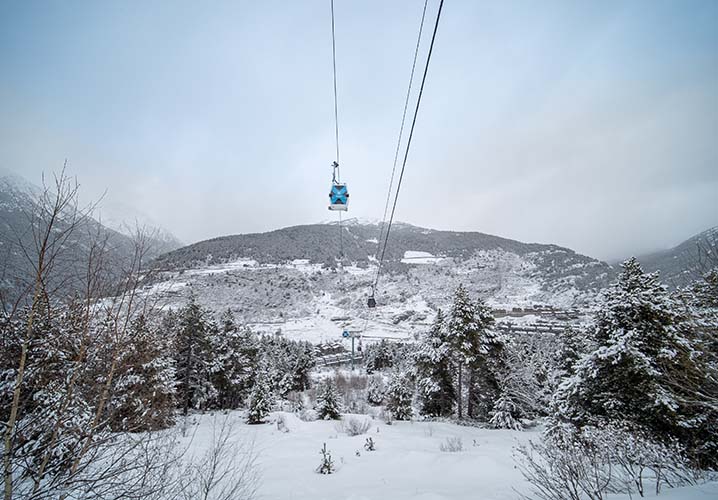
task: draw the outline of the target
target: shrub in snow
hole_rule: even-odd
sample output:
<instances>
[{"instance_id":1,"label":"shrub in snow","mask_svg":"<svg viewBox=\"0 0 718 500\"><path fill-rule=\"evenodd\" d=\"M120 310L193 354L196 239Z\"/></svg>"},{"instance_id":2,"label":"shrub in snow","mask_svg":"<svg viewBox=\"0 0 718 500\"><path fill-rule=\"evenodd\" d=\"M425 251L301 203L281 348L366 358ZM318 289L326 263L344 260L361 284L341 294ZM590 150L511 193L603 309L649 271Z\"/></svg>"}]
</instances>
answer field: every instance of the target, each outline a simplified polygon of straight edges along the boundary
<instances>
[{"instance_id":1,"label":"shrub in snow","mask_svg":"<svg viewBox=\"0 0 718 500\"><path fill-rule=\"evenodd\" d=\"M577 431L557 433L539 441L520 446L515 451L517 466L533 488L533 497L545 500L563 499L576 500L606 498L609 493L637 493L643 497L650 482L657 495L664 483L677 486L694 482L694 474L689 467L680 447L651 440L639 432L613 425L601 428L589 427Z\"/></svg>"},{"instance_id":2,"label":"shrub in snow","mask_svg":"<svg viewBox=\"0 0 718 500\"><path fill-rule=\"evenodd\" d=\"M461 452L463 449L463 442L461 437L447 437L439 446L440 451L445 452Z\"/></svg>"},{"instance_id":3,"label":"shrub in snow","mask_svg":"<svg viewBox=\"0 0 718 500\"><path fill-rule=\"evenodd\" d=\"M408 376L399 372L395 372L390 380L388 388L385 396L386 402L386 409L394 420L408 420L413 416L412 402L413 392L411 387L411 383Z\"/></svg>"},{"instance_id":4,"label":"shrub in snow","mask_svg":"<svg viewBox=\"0 0 718 500\"><path fill-rule=\"evenodd\" d=\"M360 419L355 417L351 417L344 420L339 424L339 431L345 433L349 436L355 436L365 434L371 426L371 422L367 419Z\"/></svg>"},{"instance_id":5,"label":"shrub in snow","mask_svg":"<svg viewBox=\"0 0 718 500\"><path fill-rule=\"evenodd\" d=\"M318 416L316 411L313 409L303 409L299 411L298 416L302 421L307 422L312 422L318 420Z\"/></svg>"},{"instance_id":6,"label":"shrub in snow","mask_svg":"<svg viewBox=\"0 0 718 500\"><path fill-rule=\"evenodd\" d=\"M375 443L371 437L367 438L364 445L364 449L367 451L375 451Z\"/></svg>"},{"instance_id":7,"label":"shrub in snow","mask_svg":"<svg viewBox=\"0 0 718 500\"><path fill-rule=\"evenodd\" d=\"M512 400L507 395L502 395L495 403L491 418L489 422L491 426L497 429L502 429L521 430L522 426L520 422L514 418L515 406Z\"/></svg>"},{"instance_id":8,"label":"shrub in snow","mask_svg":"<svg viewBox=\"0 0 718 500\"><path fill-rule=\"evenodd\" d=\"M324 420L337 420L341 419L340 408L337 391L332 381L327 379L320 388L318 392L316 410L318 418Z\"/></svg>"},{"instance_id":9,"label":"shrub in snow","mask_svg":"<svg viewBox=\"0 0 718 500\"><path fill-rule=\"evenodd\" d=\"M609 479L606 475L607 458L598 450L592 449L572 440L564 442L553 439L538 442L530 441L528 445L521 445L516 448L515 454L517 466L525 478L532 486L531 495L522 498L536 498L542 500L603 500L606 496Z\"/></svg>"},{"instance_id":10,"label":"shrub in snow","mask_svg":"<svg viewBox=\"0 0 718 500\"><path fill-rule=\"evenodd\" d=\"M316 472L322 474L331 474L335 472L335 468L333 460L331 456L331 452L326 448L326 443L324 443L320 453L322 456L321 461L318 467L317 466Z\"/></svg>"},{"instance_id":11,"label":"shrub in snow","mask_svg":"<svg viewBox=\"0 0 718 500\"><path fill-rule=\"evenodd\" d=\"M137 496L133 498L209 499L218 500L251 499L255 498L259 480L259 468L257 464L257 454L253 442L244 440L236 431L231 420L227 416L219 426L215 420L212 425L212 433L209 443L209 447L203 456L182 460L176 457L176 466L170 469L168 475L162 474L161 479L170 486L164 493L145 496ZM107 498L106 493L96 498Z\"/></svg>"},{"instance_id":12,"label":"shrub in snow","mask_svg":"<svg viewBox=\"0 0 718 500\"><path fill-rule=\"evenodd\" d=\"M290 431L289 426L288 427L286 416L282 414L279 414L276 422L277 428L280 432L287 433Z\"/></svg>"}]
</instances>

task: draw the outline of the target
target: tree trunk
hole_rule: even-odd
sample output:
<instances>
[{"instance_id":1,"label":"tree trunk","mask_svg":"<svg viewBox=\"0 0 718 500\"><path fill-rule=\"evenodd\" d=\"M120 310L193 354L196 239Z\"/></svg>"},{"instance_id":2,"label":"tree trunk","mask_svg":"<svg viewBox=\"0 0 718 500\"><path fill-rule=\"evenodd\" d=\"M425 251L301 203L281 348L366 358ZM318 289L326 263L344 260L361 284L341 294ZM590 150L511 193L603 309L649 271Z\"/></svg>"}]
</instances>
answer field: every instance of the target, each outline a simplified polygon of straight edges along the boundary
<instances>
[{"instance_id":1,"label":"tree trunk","mask_svg":"<svg viewBox=\"0 0 718 500\"><path fill-rule=\"evenodd\" d=\"M191 340L188 339L187 356L186 361L184 382L185 386L185 395L183 407L183 416L187 416L190 403L190 374L192 358L192 347Z\"/></svg>"},{"instance_id":2,"label":"tree trunk","mask_svg":"<svg viewBox=\"0 0 718 500\"><path fill-rule=\"evenodd\" d=\"M461 419L462 417L462 365L460 361L458 364L458 379L457 396L457 400L458 418Z\"/></svg>"},{"instance_id":3,"label":"tree trunk","mask_svg":"<svg viewBox=\"0 0 718 500\"><path fill-rule=\"evenodd\" d=\"M467 397L467 416L470 418L474 418L474 395L475 397L474 391L475 371L472 366L469 370L469 375Z\"/></svg>"}]
</instances>

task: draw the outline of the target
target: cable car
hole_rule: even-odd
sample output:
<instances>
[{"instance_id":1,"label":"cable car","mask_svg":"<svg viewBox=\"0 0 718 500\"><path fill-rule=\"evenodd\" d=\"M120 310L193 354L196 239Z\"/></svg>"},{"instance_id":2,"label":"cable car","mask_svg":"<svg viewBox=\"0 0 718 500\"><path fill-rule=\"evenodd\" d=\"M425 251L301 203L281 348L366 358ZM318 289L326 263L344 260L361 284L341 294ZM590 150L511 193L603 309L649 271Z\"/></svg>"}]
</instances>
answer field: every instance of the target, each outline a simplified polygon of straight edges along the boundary
<instances>
[{"instance_id":1,"label":"cable car","mask_svg":"<svg viewBox=\"0 0 718 500\"><path fill-rule=\"evenodd\" d=\"M346 183L333 182L329 193L330 203L328 207L329 210L338 211L347 211L349 207L347 207L349 195Z\"/></svg>"},{"instance_id":2,"label":"cable car","mask_svg":"<svg viewBox=\"0 0 718 500\"><path fill-rule=\"evenodd\" d=\"M334 211L347 211L349 207L347 207L349 195L346 183L339 182L339 166L336 161L332 163L333 171L331 189L329 195L330 201L328 209Z\"/></svg>"},{"instance_id":3,"label":"cable car","mask_svg":"<svg viewBox=\"0 0 718 500\"><path fill-rule=\"evenodd\" d=\"M372 295L368 297L367 303L367 307L370 308L375 308L376 306L376 301L373 294Z\"/></svg>"}]
</instances>

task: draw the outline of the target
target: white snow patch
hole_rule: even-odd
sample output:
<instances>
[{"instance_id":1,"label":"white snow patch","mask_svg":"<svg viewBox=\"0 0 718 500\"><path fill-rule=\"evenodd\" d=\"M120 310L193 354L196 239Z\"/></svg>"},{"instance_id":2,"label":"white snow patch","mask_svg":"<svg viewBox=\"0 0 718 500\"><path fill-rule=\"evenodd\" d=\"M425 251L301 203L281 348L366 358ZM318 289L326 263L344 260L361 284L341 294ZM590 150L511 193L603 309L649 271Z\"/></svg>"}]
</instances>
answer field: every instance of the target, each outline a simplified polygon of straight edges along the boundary
<instances>
[{"instance_id":1,"label":"white snow patch","mask_svg":"<svg viewBox=\"0 0 718 500\"><path fill-rule=\"evenodd\" d=\"M401 260L402 263L411 264L435 264L440 262L445 259L441 257L437 257L432 254L428 252L418 251L405 251L404 256Z\"/></svg>"},{"instance_id":2,"label":"white snow patch","mask_svg":"<svg viewBox=\"0 0 718 500\"><path fill-rule=\"evenodd\" d=\"M196 269L187 270L184 274L191 275L205 275L218 274L255 267L258 265L257 261L250 259L238 259L238 260L226 263L218 264Z\"/></svg>"}]
</instances>

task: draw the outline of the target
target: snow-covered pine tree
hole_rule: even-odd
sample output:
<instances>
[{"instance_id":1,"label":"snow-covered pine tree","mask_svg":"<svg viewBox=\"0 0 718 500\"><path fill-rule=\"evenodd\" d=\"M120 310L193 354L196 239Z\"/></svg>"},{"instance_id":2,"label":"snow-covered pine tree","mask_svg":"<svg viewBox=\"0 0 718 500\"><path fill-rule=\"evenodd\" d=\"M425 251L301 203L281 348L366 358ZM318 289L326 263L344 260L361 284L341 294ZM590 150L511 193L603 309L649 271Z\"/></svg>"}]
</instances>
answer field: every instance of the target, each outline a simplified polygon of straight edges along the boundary
<instances>
[{"instance_id":1,"label":"snow-covered pine tree","mask_svg":"<svg viewBox=\"0 0 718 500\"><path fill-rule=\"evenodd\" d=\"M522 425L514 416L516 413L516 406L509 396L503 392L496 401L493 409L491 413L491 417L489 422L492 427L499 429L522 430Z\"/></svg>"},{"instance_id":2,"label":"snow-covered pine tree","mask_svg":"<svg viewBox=\"0 0 718 500\"><path fill-rule=\"evenodd\" d=\"M393 359L389 344L384 338L381 341L375 344L368 346L365 353L366 361L366 369L368 374L370 374L393 366Z\"/></svg>"},{"instance_id":3,"label":"snow-covered pine tree","mask_svg":"<svg viewBox=\"0 0 718 500\"><path fill-rule=\"evenodd\" d=\"M413 414L412 402L413 396L412 384L409 375L401 372L395 371L391 376L385 396L385 402L387 410L395 420L410 420Z\"/></svg>"},{"instance_id":4,"label":"snow-covered pine tree","mask_svg":"<svg viewBox=\"0 0 718 500\"><path fill-rule=\"evenodd\" d=\"M247 423L252 424L262 423L273 407L274 400L274 396L271 384L271 377L268 362L263 358L259 363L254 378L254 384L249 399L249 407L247 417Z\"/></svg>"},{"instance_id":5,"label":"snow-covered pine tree","mask_svg":"<svg viewBox=\"0 0 718 500\"><path fill-rule=\"evenodd\" d=\"M21 386L22 394L17 410L18 420L12 437L15 448L7 458L18 478L22 477L28 486L32 486L32 479L41 476L57 479L67 471L82 448L88 429L92 424L95 409L93 405L97 390L87 358L94 358L97 350L95 344L85 341L98 335L84 314L82 300L73 300L69 306L55 304L51 307L44 301L33 313L26 307L11 314L0 313L0 419L0 428L7 422L10 414L15 380L17 375L19 354L25 340L29 315L34 313L32 340L26 344L25 371ZM84 355L79 355L83 343L86 349ZM104 435L106 425L96 433ZM24 497L18 490L17 497Z\"/></svg>"},{"instance_id":6,"label":"snow-covered pine tree","mask_svg":"<svg viewBox=\"0 0 718 500\"><path fill-rule=\"evenodd\" d=\"M421 407L421 414L431 416L450 416L453 412L454 403L456 396L453 380L452 359L445 328L443 312L439 308L437 315L431 328L421 338L413 355L414 365L413 369Z\"/></svg>"},{"instance_id":7,"label":"snow-covered pine tree","mask_svg":"<svg viewBox=\"0 0 718 500\"><path fill-rule=\"evenodd\" d=\"M554 397L555 420L553 427L568 424L579 427L615 422L627 424L660 440L684 437L696 424L685 412L679 397L669 382L670 373L691 369L694 357L690 341L682 334L686 318L655 274L645 274L636 258L631 258L622 264L622 269L617 282L604 294L603 303L596 316L592 339L596 346L592 351L582 356L574 365L575 373L560 385Z\"/></svg>"},{"instance_id":8,"label":"snow-covered pine tree","mask_svg":"<svg viewBox=\"0 0 718 500\"><path fill-rule=\"evenodd\" d=\"M121 351L122 361L118 365L118 372L113 383L113 394L110 406L113 410L110 423L114 429L135 432L162 429L170 426L174 423L175 395L175 371L170 344L159 327L150 323L146 315L140 315L132 321L128 333L128 338Z\"/></svg>"},{"instance_id":9,"label":"snow-covered pine tree","mask_svg":"<svg viewBox=\"0 0 718 500\"><path fill-rule=\"evenodd\" d=\"M367 382L367 402L373 405L377 406L382 404L384 399L385 388L383 380L381 375L370 375Z\"/></svg>"},{"instance_id":10,"label":"snow-covered pine tree","mask_svg":"<svg viewBox=\"0 0 718 500\"><path fill-rule=\"evenodd\" d=\"M688 365L680 365L681 370L671 370L668 377L670 387L677 393L686 414L693 417L690 421L695 424L685 439L685 444L691 451L695 459L703 469L718 467L718 269L709 272L690 286L675 293L689 319L685 331L691 343L679 346L684 357L688 356L694 364Z\"/></svg>"},{"instance_id":11,"label":"snow-covered pine tree","mask_svg":"<svg viewBox=\"0 0 718 500\"><path fill-rule=\"evenodd\" d=\"M242 403L244 392L247 388L251 374L251 361L247 354L247 336L244 331L237 326L232 310L228 308L221 316L219 328L211 328L209 332L212 348L214 368L212 375L212 382L217 392L217 407L225 409L234 409L239 407Z\"/></svg>"},{"instance_id":12,"label":"snow-covered pine tree","mask_svg":"<svg viewBox=\"0 0 718 500\"><path fill-rule=\"evenodd\" d=\"M311 380L310 373L312 369L316 364L314 350L313 346L307 342L295 342L292 354L294 358L293 372L291 389L300 392L309 389L311 385Z\"/></svg>"},{"instance_id":13,"label":"snow-covered pine tree","mask_svg":"<svg viewBox=\"0 0 718 500\"><path fill-rule=\"evenodd\" d=\"M340 411L341 411L338 392L334 384L330 379L326 379L318 389L316 410L318 418L324 420L337 420L341 419Z\"/></svg>"},{"instance_id":14,"label":"snow-covered pine tree","mask_svg":"<svg viewBox=\"0 0 718 500\"><path fill-rule=\"evenodd\" d=\"M263 355L270 363L273 387L279 397L284 397L291 391L303 391L309 388L310 382L309 372L314 365L314 354L310 343L289 340L281 336L263 336L260 342Z\"/></svg>"},{"instance_id":15,"label":"snow-covered pine tree","mask_svg":"<svg viewBox=\"0 0 718 500\"><path fill-rule=\"evenodd\" d=\"M454 294L451 312L447 321L447 341L450 347L452 357L457 367L457 382L456 389L458 418L462 418L463 414L462 392L465 377L468 395L467 409L469 417L488 420L491 411L500 394L498 379L503 368L502 352L505 345L499 335L492 330L494 319L490 309L482 300L472 301L464 285L459 285Z\"/></svg>"},{"instance_id":16,"label":"snow-covered pine tree","mask_svg":"<svg viewBox=\"0 0 718 500\"><path fill-rule=\"evenodd\" d=\"M216 397L217 392L211 382L215 362L208 330L208 319L209 313L203 308L191 297L189 303L179 312L175 337L175 360L177 383L177 398L185 416L190 407L199 409L204 408Z\"/></svg>"}]
</instances>

